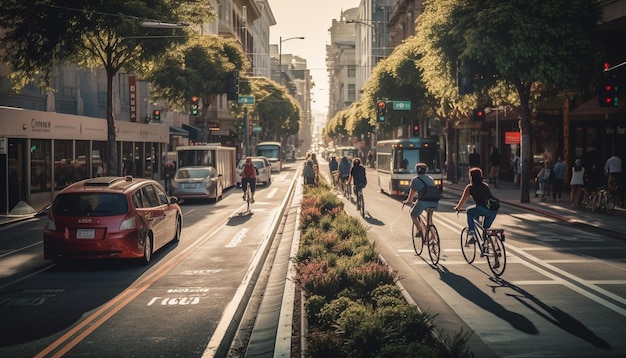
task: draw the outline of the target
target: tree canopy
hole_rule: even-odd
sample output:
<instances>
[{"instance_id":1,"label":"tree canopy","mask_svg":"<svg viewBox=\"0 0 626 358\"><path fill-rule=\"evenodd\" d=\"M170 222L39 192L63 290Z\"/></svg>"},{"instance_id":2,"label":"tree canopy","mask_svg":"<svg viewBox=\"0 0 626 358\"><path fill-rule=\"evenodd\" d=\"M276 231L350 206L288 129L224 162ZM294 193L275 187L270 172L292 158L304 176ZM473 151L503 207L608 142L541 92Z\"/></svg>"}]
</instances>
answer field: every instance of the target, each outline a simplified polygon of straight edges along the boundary
<instances>
[{"instance_id":1,"label":"tree canopy","mask_svg":"<svg viewBox=\"0 0 626 358\"><path fill-rule=\"evenodd\" d=\"M0 27L6 30L0 36L0 45L3 49L0 59L12 67L12 85L17 91L36 79L40 87L49 89L52 69L59 64L73 63L92 68L96 67L105 68L107 80L107 173L113 175L118 172L117 153L112 101L112 85L114 76L121 70L131 72L140 70L142 65L161 55L173 44L184 42L188 29L165 29L141 27L141 22L147 20L172 23L185 22L191 24L204 24L213 17L212 9L203 0L167 0L133 1L112 0L104 2L91 0L78 0L70 2L59 0L40 1L34 0L4 0L0 14Z\"/></svg>"}]
</instances>

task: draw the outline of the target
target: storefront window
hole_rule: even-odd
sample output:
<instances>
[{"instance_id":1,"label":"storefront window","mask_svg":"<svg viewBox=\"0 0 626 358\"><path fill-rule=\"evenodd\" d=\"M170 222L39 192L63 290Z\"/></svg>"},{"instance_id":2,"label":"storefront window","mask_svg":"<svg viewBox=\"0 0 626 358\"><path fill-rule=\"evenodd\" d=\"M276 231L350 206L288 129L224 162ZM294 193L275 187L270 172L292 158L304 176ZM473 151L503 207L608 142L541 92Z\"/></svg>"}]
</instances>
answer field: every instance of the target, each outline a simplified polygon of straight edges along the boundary
<instances>
[{"instance_id":1,"label":"storefront window","mask_svg":"<svg viewBox=\"0 0 626 358\"><path fill-rule=\"evenodd\" d=\"M52 154L51 151L51 140L32 139L31 142L31 149L30 147L31 155L31 192L35 193L38 192L50 191L52 186L51 163Z\"/></svg>"},{"instance_id":2,"label":"storefront window","mask_svg":"<svg viewBox=\"0 0 626 358\"><path fill-rule=\"evenodd\" d=\"M56 140L54 148L54 189L58 190L62 189L75 181L74 174L72 147L72 140Z\"/></svg>"},{"instance_id":3,"label":"storefront window","mask_svg":"<svg viewBox=\"0 0 626 358\"><path fill-rule=\"evenodd\" d=\"M106 142L102 141L94 141L92 145L92 177L107 175L107 159Z\"/></svg>"},{"instance_id":4,"label":"storefront window","mask_svg":"<svg viewBox=\"0 0 626 358\"><path fill-rule=\"evenodd\" d=\"M91 162L89 154L89 141L76 141L76 149L74 165L74 171L75 181L79 181L84 179L89 178L90 174L88 168L90 168L90 164Z\"/></svg>"},{"instance_id":5,"label":"storefront window","mask_svg":"<svg viewBox=\"0 0 626 358\"><path fill-rule=\"evenodd\" d=\"M143 177L145 176L144 169L144 149L145 143L140 142L142 143L135 143L134 162L134 171L133 176L138 177Z\"/></svg>"},{"instance_id":6,"label":"storefront window","mask_svg":"<svg viewBox=\"0 0 626 358\"><path fill-rule=\"evenodd\" d=\"M131 142L122 142L122 171L123 175L133 175L134 170L134 166L133 143Z\"/></svg>"}]
</instances>

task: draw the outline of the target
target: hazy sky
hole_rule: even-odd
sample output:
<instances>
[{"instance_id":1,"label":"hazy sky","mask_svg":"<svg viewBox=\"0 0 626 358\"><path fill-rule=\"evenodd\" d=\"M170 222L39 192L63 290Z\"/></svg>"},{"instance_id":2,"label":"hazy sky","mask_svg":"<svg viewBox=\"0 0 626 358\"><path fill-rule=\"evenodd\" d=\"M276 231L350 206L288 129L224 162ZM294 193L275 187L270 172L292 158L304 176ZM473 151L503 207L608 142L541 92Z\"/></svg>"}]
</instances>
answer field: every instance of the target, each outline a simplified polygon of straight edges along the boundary
<instances>
[{"instance_id":1,"label":"hazy sky","mask_svg":"<svg viewBox=\"0 0 626 358\"><path fill-rule=\"evenodd\" d=\"M328 31L332 24L332 19L340 19L342 10L358 7L361 0L268 0L277 24L270 28L270 42L278 45L280 37L285 38L304 36L304 40L296 39L284 41L282 45L282 54L288 53L302 57L306 60L315 84L313 90L315 103L312 103L314 117L318 120L326 118L328 102L328 79L325 62L326 52L326 46L330 40Z\"/></svg>"}]
</instances>

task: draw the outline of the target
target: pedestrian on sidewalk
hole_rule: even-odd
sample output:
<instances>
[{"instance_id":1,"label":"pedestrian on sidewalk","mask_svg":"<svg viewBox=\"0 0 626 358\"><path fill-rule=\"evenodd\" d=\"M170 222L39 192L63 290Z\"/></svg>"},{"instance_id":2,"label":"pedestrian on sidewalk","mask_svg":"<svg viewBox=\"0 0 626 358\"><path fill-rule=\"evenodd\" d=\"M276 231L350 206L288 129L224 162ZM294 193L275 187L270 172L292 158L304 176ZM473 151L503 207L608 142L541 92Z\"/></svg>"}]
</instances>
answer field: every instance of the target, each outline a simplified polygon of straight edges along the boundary
<instances>
[{"instance_id":1,"label":"pedestrian on sidewalk","mask_svg":"<svg viewBox=\"0 0 626 358\"><path fill-rule=\"evenodd\" d=\"M561 156L557 156L557 161L553 167L553 191L552 193L553 201L560 202L561 200L561 193L563 189L566 169L566 165L563 161Z\"/></svg>"},{"instance_id":2,"label":"pedestrian on sidewalk","mask_svg":"<svg viewBox=\"0 0 626 358\"><path fill-rule=\"evenodd\" d=\"M469 154L468 159L469 166L470 168L475 167L480 167L480 156L477 152L476 147L473 147L472 149L472 153Z\"/></svg>"},{"instance_id":3,"label":"pedestrian on sidewalk","mask_svg":"<svg viewBox=\"0 0 626 358\"><path fill-rule=\"evenodd\" d=\"M513 168L512 166L514 177L514 185L515 189L520 187L521 167L521 160L517 152L514 156L512 163Z\"/></svg>"},{"instance_id":4,"label":"pedestrian on sidewalk","mask_svg":"<svg viewBox=\"0 0 626 358\"><path fill-rule=\"evenodd\" d=\"M582 162L580 158L576 159L573 167L572 168L570 178L571 176L570 184L571 192L570 196L571 202L571 207L574 207L578 204L584 183L585 169L582 165Z\"/></svg>"},{"instance_id":5,"label":"pedestrian on sidewalk","mask_svg":"<svg viewBox=\"0 0 626 358\"><path fill-rule=\"evenodd\" d=\"M535 195L535 197L541 196L541 202L546 200L545 196L550 184L551 169L549 159L543 162L543 167L538 174L535 179L538 184L538 189Z\"/></svg>"},{"instance_id":6,"label":"pedestrian on sidewalk","mask_svg":"<svg viewBox=\"0 0 626 358\"><path fill-rule=\"evenodd\" d=\"M497 188L497 181L499 172L499 168L501 164L501 156L499 151L497 147L494 146L490 158L490 169L489 182L494 184L494 187Z\"/></svg>"}]
</instances>

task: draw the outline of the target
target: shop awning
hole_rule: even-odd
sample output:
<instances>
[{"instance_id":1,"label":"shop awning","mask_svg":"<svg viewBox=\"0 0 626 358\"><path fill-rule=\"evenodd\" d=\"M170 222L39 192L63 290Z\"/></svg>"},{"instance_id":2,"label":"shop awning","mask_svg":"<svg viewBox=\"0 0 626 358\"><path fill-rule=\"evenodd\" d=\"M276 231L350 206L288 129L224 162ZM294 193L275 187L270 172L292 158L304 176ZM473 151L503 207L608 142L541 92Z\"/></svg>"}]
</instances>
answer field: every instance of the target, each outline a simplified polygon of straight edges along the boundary
<instances>
[{"instance_id":1,"label":"shop awning","mask_svg":"<svg viewBox=\"0 0 626 358\"><path fill-rule=\"evenodd\" d=\"M178 127L171 126L170 125L169 130L170 135L180 136L185 137L189 137L189 131L186 130Z\"/></svg>"},{"instance_id":2,"label":"shop awning","mask_svg":"<svg viewBox=\"0 0 626 358\"><path fill-rule=\"evenodd\" d=\"M189 135L188 137L190 141L198 142L201 137L202 133L202 129L188 124L183 124L182 127L183 129L188 131Z\"/></svg>"}]
</instances>

